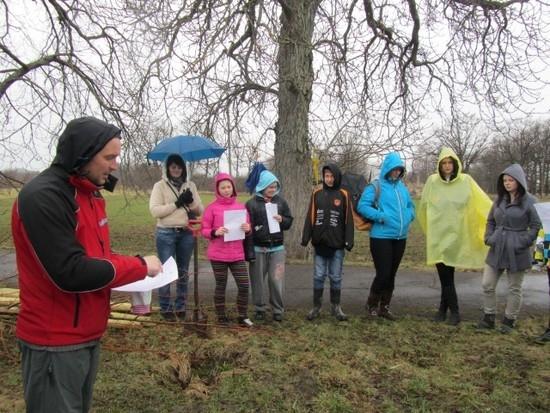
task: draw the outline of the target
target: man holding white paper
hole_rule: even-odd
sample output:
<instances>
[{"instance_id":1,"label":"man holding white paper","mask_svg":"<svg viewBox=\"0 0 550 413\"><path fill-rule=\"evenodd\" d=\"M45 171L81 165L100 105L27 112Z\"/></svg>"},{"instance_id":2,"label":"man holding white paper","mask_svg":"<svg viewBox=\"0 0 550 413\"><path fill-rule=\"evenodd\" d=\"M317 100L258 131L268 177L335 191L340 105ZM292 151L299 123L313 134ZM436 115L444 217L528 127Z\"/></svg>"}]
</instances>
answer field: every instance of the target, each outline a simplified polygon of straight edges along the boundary
<instances>
[{"instance_id":1,"label":"man holding white paper","mask_svg":"<svg viewBox=\"0 0 550 413\"><path fill-rule=\"evenodd\" d=\"M265 297L265 290L268 285L270 303L274 320L279 322L283 321L284 307L283 297L286 253L284 247L283 231L287 230L291 227L293 219L287 203L280 195L280 184L276 176L268 170L263 170L259 176L254 195L246 204L251 220L255 257L255 261L250 263L250 273L253 299L255 307L255 320L264 320L267 307Z\"/></svg>"}]
</instances>

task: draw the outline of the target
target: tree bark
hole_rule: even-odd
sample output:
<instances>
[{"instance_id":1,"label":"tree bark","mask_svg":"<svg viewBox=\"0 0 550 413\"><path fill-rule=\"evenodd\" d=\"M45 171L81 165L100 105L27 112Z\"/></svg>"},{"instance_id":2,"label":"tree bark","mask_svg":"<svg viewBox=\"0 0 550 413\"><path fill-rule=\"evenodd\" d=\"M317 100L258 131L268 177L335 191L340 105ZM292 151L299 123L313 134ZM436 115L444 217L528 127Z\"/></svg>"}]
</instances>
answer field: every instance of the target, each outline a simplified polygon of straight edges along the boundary
<instances>
[{"instance_id":1,"label":"tree bark","mask_svg":"<svg viewBox=\"0 0 550 413\"><path fill-rule=\"evenodd\" d=\"M313 74L312 59L312 40L315 15L319 6L319 0L293 0L286 3L281 14L281 30L279 40L279 50L277 59L280 83L279 87L278 120L275 129L275 170L283 187L283 195L287 201L294 217L293 226L285 237L288 252L291 257L302 258L306 256L306 249L300 246L301 235L312 186L312 176L311 159L308 138L308 116L312 96Z\"/></svg>"}]
</instances>

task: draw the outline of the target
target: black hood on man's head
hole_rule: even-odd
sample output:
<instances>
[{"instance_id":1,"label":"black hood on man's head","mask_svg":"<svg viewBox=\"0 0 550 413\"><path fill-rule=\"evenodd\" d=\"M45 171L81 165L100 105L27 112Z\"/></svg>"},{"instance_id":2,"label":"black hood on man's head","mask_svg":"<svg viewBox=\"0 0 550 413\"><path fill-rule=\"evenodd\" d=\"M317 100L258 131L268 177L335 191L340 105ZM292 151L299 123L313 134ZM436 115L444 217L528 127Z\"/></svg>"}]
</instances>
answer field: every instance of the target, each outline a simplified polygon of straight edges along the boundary
<instances>
[{"instance_id":1,"label":"black hood on man's head","mask_svg":"<svg viewBox=\"0 0 550 413\"><path fill-rule=\"evenodd\" d=\"M69 173L73 173L91 160L112 138L120 136L121 131L119 128L104 121L93 117L82 117L70 121L59 139L55 157L52 164L60 166Z\"/></svg>"},{"instance_id":2,"label":"black hood on man's head","mask_svg":"<svg viewBox=\"0 0 550 413\"><path fill-rule=\"evenodd\" d=\"M323 187L325 189L339 189L341 185L342 177L341 171L337 165L332 163L331 163L324 165L322 169ZM324 173L326 169L330 170L334 176L334 184L332 187L328 187L324 182Z\"/></svg>"}]
</instances>

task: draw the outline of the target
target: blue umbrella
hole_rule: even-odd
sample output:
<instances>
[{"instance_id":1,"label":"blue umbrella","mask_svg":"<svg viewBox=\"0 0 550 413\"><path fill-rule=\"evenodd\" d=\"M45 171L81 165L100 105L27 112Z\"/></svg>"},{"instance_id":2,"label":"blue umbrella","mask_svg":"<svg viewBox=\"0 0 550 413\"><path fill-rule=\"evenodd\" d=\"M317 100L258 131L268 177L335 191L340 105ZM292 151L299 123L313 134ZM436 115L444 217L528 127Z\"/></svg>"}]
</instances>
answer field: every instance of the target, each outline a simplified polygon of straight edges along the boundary
<instances>
[{"instance_id":1,"label":"blue umbrella","mask_svg":"<svg viewBox=\"0 0 550 413\"><path fill-rule=\"evenodd\" d=\"M199 136L180 135L164 139L155 146L151 151L147 153L147 158L151 160L162 161L166 159L171 154L178 154L182 156L185 161L197 161L205 159L221 157L225 149L212 140Z\"/></svg>"}]
</instances>

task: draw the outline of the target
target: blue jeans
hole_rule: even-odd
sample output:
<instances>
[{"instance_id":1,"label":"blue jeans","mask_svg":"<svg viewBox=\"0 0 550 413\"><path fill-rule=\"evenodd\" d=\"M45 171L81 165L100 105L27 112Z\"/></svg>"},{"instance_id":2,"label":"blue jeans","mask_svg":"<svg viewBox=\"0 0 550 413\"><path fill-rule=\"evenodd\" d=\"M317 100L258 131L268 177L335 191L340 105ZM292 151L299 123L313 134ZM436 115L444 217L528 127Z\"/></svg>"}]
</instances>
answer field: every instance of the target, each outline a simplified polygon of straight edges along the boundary
<instances>
[{"instance_id":1,"label":"blue jeans","mask_svg":"<svg viewBox=\"0 0 550 413\"><path fill-rule=\"evenodd\" d=\"M188 270L191 257L193 252L194 240L191 230L177 230L173 228L163 228L157 227L156 234L156 244L158 256L163 264L169 257L174 257L178 270L178 279L176 283L176 297L174 306L170 304L171 293L170 290L170 284L169 284L158 289L160 312L185 311L188 285Z\"/></svg>"},{"instance_id":2,"label":"blue jeans","mask_svg":"<svg viewBox=\"0 0 550 413\"><path fill-rule=\"evenodd\" d=\"M317 254L314 255L314 289L323 289L325 280L328 275L330 283L330 288L337 290L341 289L342 275L342 271L344 256L345 254L344 249L339 249L335 251L334 256L330 258L324 257Z\"/></svg>"}]
</instances>

